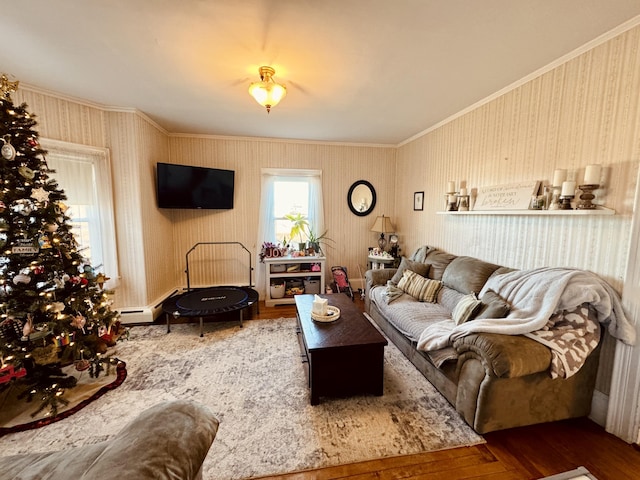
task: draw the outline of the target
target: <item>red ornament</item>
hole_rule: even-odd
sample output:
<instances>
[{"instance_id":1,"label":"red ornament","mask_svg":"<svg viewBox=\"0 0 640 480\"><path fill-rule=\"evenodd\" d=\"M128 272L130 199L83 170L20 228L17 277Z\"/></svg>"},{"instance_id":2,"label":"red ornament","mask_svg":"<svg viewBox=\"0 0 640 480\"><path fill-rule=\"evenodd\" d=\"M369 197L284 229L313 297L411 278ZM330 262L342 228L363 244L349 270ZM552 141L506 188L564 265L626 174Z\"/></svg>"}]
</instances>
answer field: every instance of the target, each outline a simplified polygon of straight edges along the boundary
<instances>
[{"instance_id":1,"label":"red ornament","mask_svg":"<svg viewBox=\"0 0 640 480\"><path fill-rule=\"evenodd\" d=\"M32 138L28 140L28 144L32 147L34 147L38 146L38 142L34 139Z\"/></svg>"},{"instance_id":2,"label":"red ornament","mask_svg":"<svg viewBox=\"0 0 640 480\"><path fill-rule=\"evenodd\" d=\"M39 274L43 274L45 270L44 266L35 266L33 270L34 274L39 275Z\"/></svg>"}]
</instances>

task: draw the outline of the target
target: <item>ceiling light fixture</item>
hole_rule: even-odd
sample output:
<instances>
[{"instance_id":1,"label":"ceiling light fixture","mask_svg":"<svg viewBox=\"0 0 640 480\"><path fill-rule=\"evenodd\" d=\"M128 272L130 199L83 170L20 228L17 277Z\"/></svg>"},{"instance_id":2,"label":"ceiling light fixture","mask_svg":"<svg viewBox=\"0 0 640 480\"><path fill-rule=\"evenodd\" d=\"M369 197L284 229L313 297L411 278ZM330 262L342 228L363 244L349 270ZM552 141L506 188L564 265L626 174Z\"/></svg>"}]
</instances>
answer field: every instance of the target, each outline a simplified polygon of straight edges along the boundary
<instances>
[{"instance_id":1,"label":"ceiling light fixture","mask_svg":"<svg viewBox=\"0 0 640 480\"><path fill-rule=\"evenodd\" d=\"M268 114L271 108L279 103L286 95L286 86L276 83L272 78L276 71L271 67L267 66L263 66L258 69L262 81L253 83L249 86L249 93L257 102L259 104L266 107Z\"/></svg>"}]
</instances>

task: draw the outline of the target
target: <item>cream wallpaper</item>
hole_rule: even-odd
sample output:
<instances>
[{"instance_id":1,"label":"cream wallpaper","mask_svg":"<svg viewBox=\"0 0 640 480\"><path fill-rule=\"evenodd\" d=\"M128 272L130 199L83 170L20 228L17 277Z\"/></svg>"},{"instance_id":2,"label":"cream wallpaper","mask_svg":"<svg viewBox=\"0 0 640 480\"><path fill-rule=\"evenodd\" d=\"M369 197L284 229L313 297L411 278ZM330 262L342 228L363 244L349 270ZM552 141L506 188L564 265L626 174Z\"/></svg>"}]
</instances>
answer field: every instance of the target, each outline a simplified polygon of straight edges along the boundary
<instances>
[{"instance_id":1,"label":"cream wallpaper","mask_svg":"<svg viewBox=\"0 0 640 480\"><path fill-rule=\"evenodd\" d=\"M640 156L640 28L635 28L462 116L398 148L396 180L396 215L400 238L411 251L423 244L429 244L459 255L468 255L515 268L529 268L543 266L573 266L597 272L621 292L629 255L631 223ZM582 180L586 164L599 163L604 167L604 186L597 193L599 202L616 211L616 216L466 216L438 215L444 208L444 194L447 181L465 182L471 188L533 180L550 181L556 168L568 168L569 179ZM413 212L413 191L425 191L425 211ZM611 371L612 354L610 349L603 357L601 370ZM600 380L599 387L606 390L607 386Z\"/></svg>"},{"instance_id":2,"label":"cream wallpaper","mask_svg":"<svg viewBox=\"0 0 640 480\"><path fill-rule=\"evenodd\" d=\"M350 277L358 278L358 265L365 269L368 246L374 245L377 237L370 230L376 215L389 214L393 211L394 187L393 177L395 148L356 146L265 140L204 137L171 136L170 162L236 170L234 210L228 211L167 210L166 214L175 226L173 237L173 254L180 260L174 266L174 274L179 276L186 266L185 253L198 242L240 242L251 251L254 267L263 268L256 260L262 241L257 240L261 174L261 168L311 168L322 170L325 219L328 236L335 241L333 248L326 249L327 266L342 265L347 267ZM249 274L248 254L238 246L216 246L200 246L189 256L190 278L192 285L231 283L247 284ZM376 187L378 202L373 213L366 217L356 217L347 207L347 192L352 182L365 178ZM264 287L258 284L257 289L263 294ZM257 271L251 273L255 281ZM182 285L187 280L181 275Z\"/></svg>"}]
</instances>

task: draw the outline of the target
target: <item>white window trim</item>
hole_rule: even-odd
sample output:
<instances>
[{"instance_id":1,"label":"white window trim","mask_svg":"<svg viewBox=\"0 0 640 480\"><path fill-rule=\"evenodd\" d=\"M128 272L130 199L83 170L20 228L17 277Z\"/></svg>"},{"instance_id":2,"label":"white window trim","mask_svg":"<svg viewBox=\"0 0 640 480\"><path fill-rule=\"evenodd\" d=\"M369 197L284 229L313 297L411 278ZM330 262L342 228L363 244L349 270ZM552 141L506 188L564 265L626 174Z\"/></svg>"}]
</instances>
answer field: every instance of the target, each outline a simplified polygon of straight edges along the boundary
<instances>
[{"instance_id":1,"label":"white window trim","mask_svg":"<svg viewBox=\"0 0 640 480\"><path fill-rule=\"evenodd\" d=\"M115 229L113 194L111 175L111 168L109 150L105 148L84 145L44 138L39 138L40 146L49 153L82 161L90 161L94 164L96 179L96 192L100 201L100 218L102 237L101 241L104 266L103 272L111 279L105 283L105 288L110 289L116 288L119 282L119 273ZM57 185L61 190L65 189L64 185Z\"/></svg>"}]
</instances>

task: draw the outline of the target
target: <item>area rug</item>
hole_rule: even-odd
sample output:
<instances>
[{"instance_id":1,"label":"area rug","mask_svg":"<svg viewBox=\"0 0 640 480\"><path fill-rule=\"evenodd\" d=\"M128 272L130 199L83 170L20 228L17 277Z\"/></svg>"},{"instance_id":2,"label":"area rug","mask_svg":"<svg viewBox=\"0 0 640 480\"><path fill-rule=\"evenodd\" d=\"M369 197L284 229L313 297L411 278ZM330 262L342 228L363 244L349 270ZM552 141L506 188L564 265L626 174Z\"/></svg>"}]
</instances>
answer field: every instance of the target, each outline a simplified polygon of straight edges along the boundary
<instances>
[{"instance_id":1,"label":"area rug","mask_svg":"<svg viewBox=\"0 0 640 480\"><path fill-rule=\"evenodd\" d=\"M319 405L311 407L297 340L295 319L247 320L241 329L237 322L207 323L204 338L199 338L199 326L194 324L175 325L169 335L163 326L132 327L129 341L118 343L117 356L128 361L128 378L122 385L67 419L40 429L12 434L0 439L0 451L2 455L55 450L107 440L143 410L161 401L177 399L190 399L208 406L221 422L218 433L203 466L203 477L207 480L248 478L386 457L484 443L484 439L466 425L453 408L424 378L391 343L385 349L384 396L359 396L348 398L322 398Z\"/></svg>"}]
</instances>

